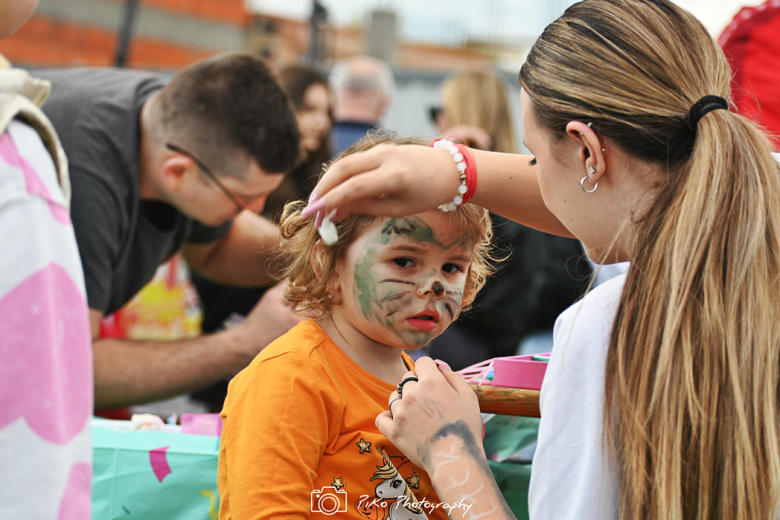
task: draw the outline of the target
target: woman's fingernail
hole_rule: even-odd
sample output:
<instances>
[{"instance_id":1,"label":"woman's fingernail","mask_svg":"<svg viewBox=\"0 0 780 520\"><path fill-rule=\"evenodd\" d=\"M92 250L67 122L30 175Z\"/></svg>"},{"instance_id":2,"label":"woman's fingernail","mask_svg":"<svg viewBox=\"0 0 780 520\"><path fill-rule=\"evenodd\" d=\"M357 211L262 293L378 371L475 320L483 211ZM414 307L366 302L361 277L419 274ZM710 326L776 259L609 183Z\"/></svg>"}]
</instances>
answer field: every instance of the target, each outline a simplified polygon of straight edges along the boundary
<instances>
[{"instance_id":1,"label":"woman's fingernail","mask_svg":"<svg viewBox=\"0 0 780 520\"><path fill-rule=\"evenodd\" d=\"M317 215L315 221L315 227L320 228L324 219L325 215L324 211L321 210L317 212Z\"/></svg>"},{"instance_id":2,"label":"woman's fingernail","mask_svg":"<svg viewBox=\"0 0 780 520\"><path fill-rule=\"evenodd\" d=\"M308 217L316 213L321 210L325 207L325 201L320 199L319 199L314 202L309 204L302 210L301 215L304 217Z\"/></svg>"},{"instance_id":3,"label":"woman's fingernail","mask_svg":"<svg viewBox=\"0 0 780 520\"><path fill-rule=\"evenodd\" d=\"M434 360L438 366L450 371L452 370L450 366L445 362L441 360L437 359Z\"/></svg>"},{"instance_id":4,"label":"woman's fingernail","mask_svg":"<svg viewBox=\"0 0 780 520\"><path fill-rule=\"evenodd\" d=\"M318 199L318 195L317 197L316 191L313 190L309 197L308 202L308 204L311 204L317 201Z\"/></svg>"}]
</instances>

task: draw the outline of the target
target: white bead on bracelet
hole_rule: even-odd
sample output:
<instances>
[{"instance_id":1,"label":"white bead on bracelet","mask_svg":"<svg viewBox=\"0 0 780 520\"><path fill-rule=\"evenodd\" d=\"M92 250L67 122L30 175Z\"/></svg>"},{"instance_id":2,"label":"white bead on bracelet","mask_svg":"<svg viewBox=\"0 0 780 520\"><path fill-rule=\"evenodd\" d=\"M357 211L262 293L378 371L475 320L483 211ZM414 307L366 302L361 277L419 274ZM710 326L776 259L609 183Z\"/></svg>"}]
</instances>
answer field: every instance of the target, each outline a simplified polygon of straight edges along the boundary
<instances>
[{"instance_id":1,"label":"white bead on bracelet","mask_svg":"<svg viewBox=\"0 0 780 520\"><path fill-rule=\"evenodd\" d=\"M458 195L454 197L452 202L441 205L437 208L444 212L449 212L454 210L463 203L463 197L468 191L466 176L466 164L463 156L456 145L451 141L447 139L441 139L433 143L433 148L444 148L449 152L456 164L456 168L460 176L461 183L458 189Z\"/></svg>"}]
</instances>

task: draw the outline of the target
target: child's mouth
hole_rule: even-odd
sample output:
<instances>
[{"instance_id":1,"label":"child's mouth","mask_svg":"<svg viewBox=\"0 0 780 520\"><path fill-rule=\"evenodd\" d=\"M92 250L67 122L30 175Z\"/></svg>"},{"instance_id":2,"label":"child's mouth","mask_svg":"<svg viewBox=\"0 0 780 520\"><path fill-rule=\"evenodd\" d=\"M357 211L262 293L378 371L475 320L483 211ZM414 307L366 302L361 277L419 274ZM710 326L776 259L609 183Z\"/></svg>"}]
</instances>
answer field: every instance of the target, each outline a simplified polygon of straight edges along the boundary
<instances>
[{"instance_id":1,"label":"child's mouth","mask_svg":"<svg viewBox=\"0 0 780 520\"><path fill-rule=\"evenodd\" d=\"M432 331L437 327L439 319L439 313L434 310L428 310L407 319L410 325L418 329L425 331Z\"/></svg>"}]
</instances>

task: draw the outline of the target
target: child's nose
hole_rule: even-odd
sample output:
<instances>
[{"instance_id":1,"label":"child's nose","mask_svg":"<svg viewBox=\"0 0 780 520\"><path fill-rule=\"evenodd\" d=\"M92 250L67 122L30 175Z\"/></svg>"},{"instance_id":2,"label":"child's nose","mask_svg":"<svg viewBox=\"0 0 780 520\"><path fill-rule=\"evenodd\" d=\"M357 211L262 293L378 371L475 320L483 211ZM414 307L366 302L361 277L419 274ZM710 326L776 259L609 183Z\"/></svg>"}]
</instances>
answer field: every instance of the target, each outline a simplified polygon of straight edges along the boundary
<instances>
[{"instance_id":1,"label":"child's nose","mask_svg":"<svg viewBox=\"0 0 780 520\"><path fill-rule=\"evenodd\" d=\"M432 276L427 280L423 283L418 286L418 294L421 296L432 295L440 299L445 293L445 289L440 279L439 281L438 276Z\"/></svg>"}]
</instances>

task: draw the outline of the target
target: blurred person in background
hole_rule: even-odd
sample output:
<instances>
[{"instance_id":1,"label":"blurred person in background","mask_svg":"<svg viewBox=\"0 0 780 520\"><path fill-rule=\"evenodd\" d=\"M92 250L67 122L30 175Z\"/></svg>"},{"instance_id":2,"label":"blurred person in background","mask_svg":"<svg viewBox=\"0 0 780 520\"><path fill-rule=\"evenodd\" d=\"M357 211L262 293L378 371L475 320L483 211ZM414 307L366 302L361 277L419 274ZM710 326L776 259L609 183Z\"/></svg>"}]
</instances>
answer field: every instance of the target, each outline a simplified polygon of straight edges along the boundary
<instances>
[{"instance_id":1,"label":"blurred person in background","mask_svg":"<svg viewBox=\"0 0 780 520\"><path fill-rule=\"evenodd\" d=\"M514 355L523 341L523 354L550 350L552 343L552 329L556 318L583 293L590 270L578 241L537 231L492 213L494 233L493 243L508 256L477 297L472 310L465 313L448 331L430 342L430 356L446 361L455 370L495 357ZM500 78L491 71L474 70L461 73L447 80L442 87L442 108L430 111L441 136L462 136L472 147L505 153L518 153L507 90ZM486 138L476 128L483 131Z\"/></svg>"},{"instance_id":2,"label":"blurred person in background","mask_svg":"<svg viewBox=\"0 0 780 520\"><path fill-rule=\"evenodd\" d=\"M395 93L395 82L392 70L385 62L371 56L359 55L338 62L330 72L329 80L334 96L334 121L332 138L334 147L334 155L338 155L367 134L370 130L377 129L392 101Z\"/></svg>"},{"instance_id":3,"label":"blurred person in background","mask_svg":"<svg viewBox=\"0 0 780 520\"><path fill-rule=\"evenodd\" d=\"M327 80L317 71L309 67L298 65L293 65L283 68L279 75L281 84L290 97L295 108L298 127L301 137L304 158L302 163L286 176L280 187L271 194L266 204L266 213L274 222L278 221L286 202L307 198L314 187L323 168L323 164L331 160L332 155L330 134L333 122L331 95Z\"/></svg>"},{"instance_id":4,"label":"blurred person in background","mask_svg":"<svg viewBox=\"0 0 780 520\"><path fill-rule=\"evenodd\" d=\"M287 202L306 198L316 184L324 163L331 159L329 134L332 122L330 91L325 77L312 68L293 64L281 70L279 74L280 83L290 97L294 106L304 160L287 175L280 186L268 196L263 215L272 221L277 222ZM204 333L211 333L228 328L242 321L266 291L266 288L240 288L215 283L193 271L190 277L200 296L204 314L202 329ZM193 393L193 399L205 402L212 413L220 413L227 391L228 379Z\"/></svg>"},{"instance_id":5,"label":"blurred person in background","mask_svg":"<svg viewBox=\"0 0 780 520\"><path fill-rule=\"evenodd\" d=\"M0 259L0 519L20 518L42 520L89 520L91 516L91 489L92 455L90 418L93 404L92 357L89 317L83 273L69 210L70 187L67 163L58 136L39 107L50 93L50 83L32 78L22 69L15 69L0 55L0 234L3 244ZM0 38L9 37L31 16L38 0L6 0L0 3Z\"/></svg>"},{"instance_id":6,"label":"blurred person in background","mask_svg":"<svg viewBox=\"0 0 780 520\"><path fill-rule=\"evenodd\" d=\"M161 400L195 390L235 374L247 365L264 347L299 321L283 304L281 285L268 292L246 321L229 331L197 338L172 341L143 341L99 337L101 320L127 303L153 276L158 266L180 250L190 267L219 282L240 285L262 285L274 282L269 263L278 246L278 228L258 215L267 197L299 159L299 134L290 100L260 58L245 54L227 54L194 63L172 78L150 72L91 68L38 71L53 84L53 92L43 109L60 135L68 158L73 189L71 214L84 270L93 341L95 403L98 408L113 408Z\"/></svg>"}]
</instances>

